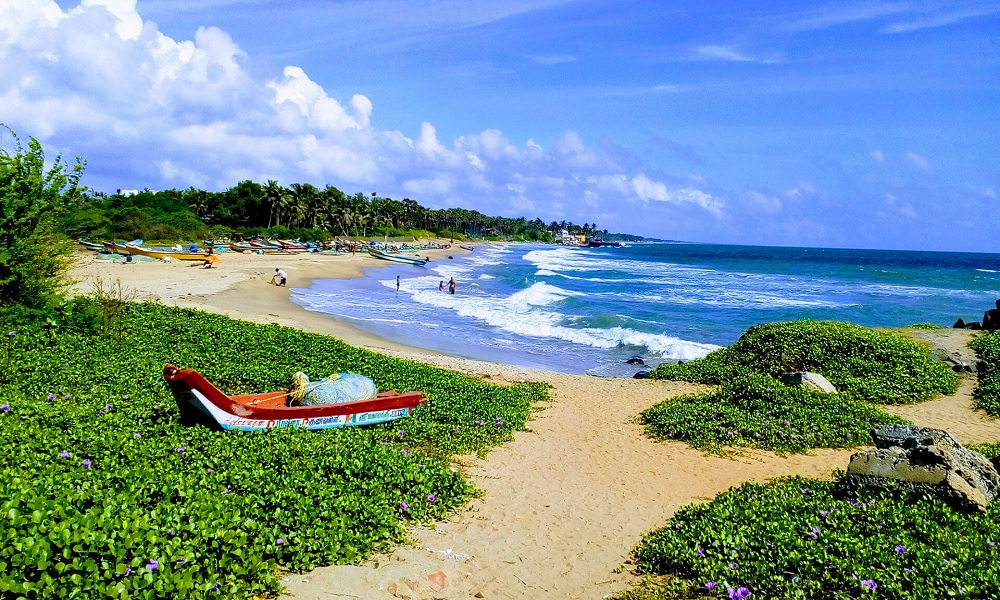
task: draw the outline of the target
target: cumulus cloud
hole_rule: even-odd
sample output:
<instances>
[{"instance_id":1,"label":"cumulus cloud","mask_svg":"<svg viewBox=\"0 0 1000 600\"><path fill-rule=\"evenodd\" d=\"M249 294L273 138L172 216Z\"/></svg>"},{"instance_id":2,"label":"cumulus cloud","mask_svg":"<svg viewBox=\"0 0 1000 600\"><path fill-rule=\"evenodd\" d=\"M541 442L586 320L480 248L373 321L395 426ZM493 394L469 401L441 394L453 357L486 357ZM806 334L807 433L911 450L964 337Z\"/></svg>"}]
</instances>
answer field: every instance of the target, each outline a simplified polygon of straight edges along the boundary
<instances>
[{"instance_id":1,"label":"cumulus cloud","mask_svg":"<svg viewBox=\"0 0 1000 600\"><path fill-rule=\"evenodd\" d=\"M638 160L623 160L619 152L588 144L578 133L566 132L546 148L531 139L520 145L495 128L444 142L431 123L420 123L417 137L375 125L375 106L360 93L345 101L338 100L301 68L290 64L277 73L261 75L247 66L252 60L226 32L216 27L200 27L190 40L175 40L138 14L135 0L84 0L65 10L53 0L0 0L0 103L3 121L20 133L40 138L50 147L89 159L88 182L97 189L195 187L222 189L245 179L337 185L348 192L375 184L383 195L411 196L427 206L469 206L491 214L521 214L528 208L541 210L540 217L590 221L595 210L609 211L623 201L659 202L698 213L722 214L722 201L693 185L673 189L637 168ZM572 58L558 55L540 60L554 65Z\"/></svg>"}]
</instances>

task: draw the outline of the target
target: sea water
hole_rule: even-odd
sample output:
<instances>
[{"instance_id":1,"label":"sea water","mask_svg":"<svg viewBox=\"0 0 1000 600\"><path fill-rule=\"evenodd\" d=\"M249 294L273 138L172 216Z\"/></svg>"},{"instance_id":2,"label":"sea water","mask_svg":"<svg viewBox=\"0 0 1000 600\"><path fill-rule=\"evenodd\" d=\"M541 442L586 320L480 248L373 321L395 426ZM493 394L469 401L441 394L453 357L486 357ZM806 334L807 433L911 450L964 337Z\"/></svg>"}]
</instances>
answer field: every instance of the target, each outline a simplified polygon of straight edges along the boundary
<instances>
[{"instance_id":1,"label":"sea water","mask_svg":"<svg viewBox=\"0 0 1000 600\"><path fill-rule=\"evenodd\" d=\"M361 279L316 279L309 288L293 290L293 301L389 340L459 356L564 372L624 376L667 360L690 360L734 341L753 324L798 319L838 320L876 327L902 327L921 322L950 326L956 319L979 320L1000 296L1000 254L951 253L738 246L699 244L645 243L616 248L581 248L549 245L497 244L434 261L422 267L378 262ZM626 366L627 358L641 356L646 366ZM455 277L457 293L448 294L448 280Z\"/></svg>"}]
</instances>

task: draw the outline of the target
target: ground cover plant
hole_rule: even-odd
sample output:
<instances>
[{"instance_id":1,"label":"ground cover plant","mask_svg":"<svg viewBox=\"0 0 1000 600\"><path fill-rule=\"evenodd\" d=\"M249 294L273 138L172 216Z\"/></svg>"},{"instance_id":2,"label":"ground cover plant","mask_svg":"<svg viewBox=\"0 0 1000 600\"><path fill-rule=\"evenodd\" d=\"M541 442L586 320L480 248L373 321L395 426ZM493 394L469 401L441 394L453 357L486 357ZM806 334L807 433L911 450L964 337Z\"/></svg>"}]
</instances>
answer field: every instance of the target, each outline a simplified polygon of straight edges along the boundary
<instances>
[{"instance_id":1,"label":"ground cover plant","mask_svg":"<svg viewBox=\"0 0 1000 600\"><path fill-rule=\"evenodd\" d=\"M885 425L906 422L900 418L887 413L877 407L847 395L830 394L786 386L768 376L751 374L740 376L714 391L677 397L653 406L642 413L640 419L650 435L659 438L683 441L698 449L716 452L727 446L764 448L784 452L804 452L811 448L834 448L851 447L870 443L872 429Z\"/></svg>"},{"instance_id":2,"label":"ground cover plant","mask_svg":"<svg viewBox=\"0 0 1000 600\"><path fill-rule=\"evenodd\" d=\"M970 342L970 346L976 351L979 358L979 380L974 393L977 408L984 409L989 415L1000 416L1000 333L992 332L981 335Z\"/></svg>"},{"instance_id":3,"label":"ground cover plant","mask_svg":"<svg viewBox=\"0 0 1000 600\"><path fill-rule=\"evenodd\" d=\"M897 487L841 486L840 482L796 477L742 485L717 496L711 503L683 507L664 528L649 533L634 553L639 572L663 576L659 581L624 594L621 599L688 598L696 597L845 599L852 598L994 598L1000 586L1000 505L995 504L984 514L959 512L933 497Z\"/></svg>"},{"instance_id":4,"label":"ground cover plant","mask_svg":"<svg viewBox=\"0 0 1000 600\"><path fill-rule=\"evenodd\" d=\"M753 326L747 330L734 345L715 351L700 359L680 364L662 364L648 375L652 378L690 381L711 384L720 384L746 373L757 373L776 377L783 372L801 370L821 373L842 393L846 393L857 399L879 404L903 404L923 401L936 395L952 393L957 387L957 376L935 357L931 356L927 347L896 333L876 330L847 323L802 320Z\"/></svg>"},{"instance_id":5,"label":"ground cover plant","mask_svg":"<svg viewBox=\"0 0 1000 600\"><path fill-rule=\"evenodd\" d=\"M541 384L498 386L446 371L353 348L331 338L273 325L257 325L199 312L146 304L131 304L120 314L115 336L101 335L95 307L77 300L55 316L38 318L22 308L0 310L12 357L9 377L0 387L0 483L0 598L43 597L104 598L239 598L277 593L281 568L307 569L320 564L350 563L403 538L407 522L439 519L475 492L447 460L452 453L481 452L523 428L532 405L547 396ZM299 370L316 377L335 372L356 372L373 378L379 389L424 390L431 399L428 408L415 416L381 426L312 432L283 430L260 433L219 432L179 424L177 408L161 378L164 362L197 369L228 394L285 389L292 373Z\"/></svg>"},{"instance_id":6,"label":"ground cover plant","mask_svg":"<svg viewBox=\"0 0 1000 600\"><path fill-rule=\"evenodd\" d=\"M719 451L726 447L750 447L786 452L804 452L811 448L842 448L870 443L870 431L879 426L905 422L873 405L918 402L938 394L955 392L958 378L923 345L901 335L838 322L798 321L761 325L748 329L734 345L713 352L701 359L681 364L662 364L649 375L653 378L683 380L722 386L713 391L670 399L645 410L640 417L650 435L658 438L681 440L706 451ZM836 396L784 385L774 377L792 369L821 373L840 390Z\"/></svg>"}]
</instances>

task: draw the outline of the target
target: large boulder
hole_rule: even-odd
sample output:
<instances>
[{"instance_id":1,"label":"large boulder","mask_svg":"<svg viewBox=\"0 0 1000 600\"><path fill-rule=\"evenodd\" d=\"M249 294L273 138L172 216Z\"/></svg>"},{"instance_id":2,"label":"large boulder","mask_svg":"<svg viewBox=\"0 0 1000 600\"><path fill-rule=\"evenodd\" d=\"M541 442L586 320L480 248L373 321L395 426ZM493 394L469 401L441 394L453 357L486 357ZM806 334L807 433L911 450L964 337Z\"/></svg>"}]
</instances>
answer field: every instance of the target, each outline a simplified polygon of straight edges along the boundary
<instances>
[{"instance_id":1,"label":"large boulder","mask_svg":"<svg viewBox=\"0 0 1000 600\"><path fill-rule=\"evenodd\" d=\"M837 393L837 389L821 374L804 371L796 371L798 372L783 373L780 377L780 381L786 385L796 387L801 387L807 389L828 393Z\"/></svg>"},{"instance_id":2,"label":"large boulder","mask_svg":"<svg viewBox=\"0 0 1000 600\"><path fill-rule=\"evenodd\" d=\"M989 503L995 499L1000 489L1000 475L992 463L979 454L965 449L948 433L941 430L905 425L890 425L872 432L876 449L853 454L847 470L848 477L882 478L908 482L929 489L944 499L963 508L972 508L984 511Z\"/></svg>"}]
</instances>

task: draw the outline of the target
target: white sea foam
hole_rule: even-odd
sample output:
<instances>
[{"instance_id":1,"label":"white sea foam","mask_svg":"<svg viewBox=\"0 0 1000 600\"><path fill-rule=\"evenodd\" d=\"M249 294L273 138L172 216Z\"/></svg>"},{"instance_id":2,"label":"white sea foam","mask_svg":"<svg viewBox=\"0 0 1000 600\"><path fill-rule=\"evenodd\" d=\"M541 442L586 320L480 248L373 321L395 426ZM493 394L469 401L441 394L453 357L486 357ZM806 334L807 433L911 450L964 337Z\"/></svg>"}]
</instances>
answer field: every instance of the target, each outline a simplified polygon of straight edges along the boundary
<instances>
[{"instance_id":1,"label":"white sea foam","mask_svg":"<svg viewBox=\"0 0 1000 600\"><path fill-rule=\"evenodd\" d=\"M980 272L991 273L998 273L998 271L997 270L985 269L975 269Z\"/></svg>"},{"instance_id":2,"label":"white sea foam","mask_svg":"<svg viewBox=\"0 0 1000 600\"><path fill-rule=\"evenodd\" d=\"M480 274L478 278L478 279L482 280L495 279L496 277L492 275L486 274Z\"/></svg>"}]
</instances>

